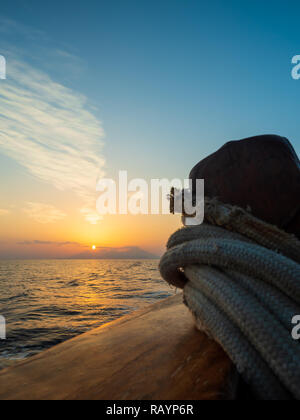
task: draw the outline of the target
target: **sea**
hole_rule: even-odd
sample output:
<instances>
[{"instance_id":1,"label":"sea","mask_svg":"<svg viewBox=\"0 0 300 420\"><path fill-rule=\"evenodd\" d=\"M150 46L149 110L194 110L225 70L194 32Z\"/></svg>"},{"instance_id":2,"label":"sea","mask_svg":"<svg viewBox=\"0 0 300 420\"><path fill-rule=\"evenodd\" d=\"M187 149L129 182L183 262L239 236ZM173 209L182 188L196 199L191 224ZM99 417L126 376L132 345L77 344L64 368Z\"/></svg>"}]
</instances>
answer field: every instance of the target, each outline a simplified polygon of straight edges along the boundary
<instances>
[{"instance_id":1,"label":"sea","mask_svg":"<svg viewBox=\"0 0 300 420\"><path fill-rule=\"evenodd\" d=\"M66 340L121 317L134 311L175 294L174 290L161 279L158 269L158 260L27 260L5 261L1 260L0 265L0 316L4 316L6 323L6 340L0 339L0 369L4 368L54 346Z\"/></svg>"}]
</instances>

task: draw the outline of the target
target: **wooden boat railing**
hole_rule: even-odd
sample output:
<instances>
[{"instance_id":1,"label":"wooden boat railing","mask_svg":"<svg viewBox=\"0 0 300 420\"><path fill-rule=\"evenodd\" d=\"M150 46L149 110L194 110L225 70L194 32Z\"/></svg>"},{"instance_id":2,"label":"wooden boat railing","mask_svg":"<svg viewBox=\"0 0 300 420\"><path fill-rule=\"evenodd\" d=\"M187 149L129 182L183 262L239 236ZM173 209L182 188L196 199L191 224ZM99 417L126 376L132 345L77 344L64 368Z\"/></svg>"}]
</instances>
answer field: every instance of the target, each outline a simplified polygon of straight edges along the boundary
<instances>
[{"instance_id":1,"label":"wooden boat railing","mask_svg":"<svg viewBox=\"0 0 300 420\"><path fill-rule=\"evenodd\" d=\"M63 400L201 400L234 399L236 394L238 374L228 357L218 345L196 329L192 318L188 310L182 303L182 293L172 297L98 328L75 338L0 372L0 400L7 400Z\"/></svg>"}]
</instances>

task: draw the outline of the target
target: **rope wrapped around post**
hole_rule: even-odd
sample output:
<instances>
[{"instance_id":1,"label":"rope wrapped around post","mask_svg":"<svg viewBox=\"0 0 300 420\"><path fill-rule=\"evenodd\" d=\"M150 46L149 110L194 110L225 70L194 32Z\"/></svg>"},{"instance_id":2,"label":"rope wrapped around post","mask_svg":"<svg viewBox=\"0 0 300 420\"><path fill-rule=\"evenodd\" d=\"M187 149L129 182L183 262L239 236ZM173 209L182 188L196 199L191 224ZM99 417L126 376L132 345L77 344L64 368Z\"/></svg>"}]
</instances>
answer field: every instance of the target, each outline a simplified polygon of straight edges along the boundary
<instances>
[{"instance_id":1,"label":"rope wrapped around post","mask_svg":"<svg viewBox=\"0 0 300 420\"><path fill-rule=\"evenodd\" d=\"M300 399L300 343L292 338L292 318L300 313L300 242L296 237L254 217L251 213L235 206L223 204L214 199L207 198L205 204L205 224L193 227L184 227L172 235L167 244L167 251L160 261L160 271L162 276L168 283L183 289L185 303L194 315L197 327L218 342L224 349L253 391L257 398L271 400Z\"/></svg>"}]
</instances>

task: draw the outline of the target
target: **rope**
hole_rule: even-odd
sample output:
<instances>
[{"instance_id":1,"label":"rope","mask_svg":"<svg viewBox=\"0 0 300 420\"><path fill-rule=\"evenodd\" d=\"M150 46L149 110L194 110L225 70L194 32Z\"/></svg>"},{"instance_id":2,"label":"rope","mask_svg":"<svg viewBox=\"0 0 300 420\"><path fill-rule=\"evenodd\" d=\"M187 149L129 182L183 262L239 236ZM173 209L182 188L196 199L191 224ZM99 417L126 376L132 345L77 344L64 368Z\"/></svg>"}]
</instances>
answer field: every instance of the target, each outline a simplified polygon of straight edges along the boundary
<instances>
[{"instance_id":1,"label":"rope","mask_svg":"<svg viewBox=\"0 0 300 420\"><path fill-rule=\"evenodd\" d=\"M193 227L184 227L171 236L167 245L167 251L160 261L160 270L163 278L168 282L184 290L184 301L195 317L197 326L218 342L224 349L252 389L257 398L271 400L300 399L300 344L292 338L292 318L300 313L300 243L296 237L258 219L243 209L220 203L213 199L206 199L205 208L205 224Z\"/></svg>"}]
</instances>

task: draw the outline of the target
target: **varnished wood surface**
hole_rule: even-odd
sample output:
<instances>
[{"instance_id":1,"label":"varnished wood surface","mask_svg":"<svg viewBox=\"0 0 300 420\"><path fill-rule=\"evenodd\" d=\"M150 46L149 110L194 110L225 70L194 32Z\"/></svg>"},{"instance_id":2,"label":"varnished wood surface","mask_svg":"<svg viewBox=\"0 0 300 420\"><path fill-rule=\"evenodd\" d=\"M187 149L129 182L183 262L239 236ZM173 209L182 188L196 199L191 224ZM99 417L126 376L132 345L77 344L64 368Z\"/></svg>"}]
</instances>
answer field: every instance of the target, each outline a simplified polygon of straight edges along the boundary
<instances>
[{"instance_id":1,"label":"varnished wood surface","mask_svg":"<svg viewBox=\"0 0 300 420\"><path fill-rule=\"evenodd\" d=\"M180 294L110 323L59 345L19 364L0 372L0 399L73 400L95 400L100 399L119 400L149 400L158 399L167 400L174 399L193 400L230 399L235 396L237 374L229 359L217 344L195 329L191 315L182 302L182 295Z\"/></svg>"}]
</instances>

